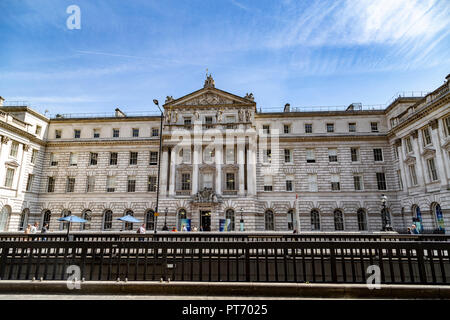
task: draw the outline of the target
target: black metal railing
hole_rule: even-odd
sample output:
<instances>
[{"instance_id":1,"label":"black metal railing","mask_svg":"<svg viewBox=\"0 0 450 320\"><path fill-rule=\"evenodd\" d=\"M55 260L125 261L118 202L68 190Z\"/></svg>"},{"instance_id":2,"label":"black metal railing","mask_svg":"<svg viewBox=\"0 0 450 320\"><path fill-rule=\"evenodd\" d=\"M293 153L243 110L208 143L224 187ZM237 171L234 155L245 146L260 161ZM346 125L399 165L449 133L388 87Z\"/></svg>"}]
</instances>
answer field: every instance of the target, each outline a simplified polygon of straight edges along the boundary
<instances>
[{"instance_id":1,"label":"black metal railing","mask_svg":"<svg viewBox=\"0 0 450 320\"><path fill-rule=\"evenodd\" d=\"M115 242L111 241L1 241L0 246L0 279L5 280L67 280L72 271L78 268L77 279L89 281L114 281L118 280L139 281L154 280L228 282L240 281L246 282L345 283L365 283L371 274L368 270L369 266L379 267L381 284L431 284L448 285L450 281L450 242L414 241L340 241L336 242L326 241L307 242L303 241L250 241L246 242L142 241Z\"/></svg>"},{"instance_id":2,"label":"black metal railing","mask_svg":"<svg viewBox=\"0 0 450 320\"><path fill-rule=\"evenodd\" d=\"M135 241L153 241L166 242L179 241L212 242L257 242L261 241L284 242L306 242L329 241L450 241L450 235L440 234L402 234L386 232L374 233L342 233L338 232L330 233L319 233L321 232L296 234L283 232L193 232L162 232L154 233L150 231L146 234L138 234L134 232L125 231L119 232L101 232L71 231L69 236L71 241L91 242L94 241L120 241L124 242ZM52 232L43 234L39 233L33 234L25 234L22 232L10 232L0 233L0 241L40 241L44 240L53 241L67 241L67 231L62 232Z\"/></svg>"}]
</instances>

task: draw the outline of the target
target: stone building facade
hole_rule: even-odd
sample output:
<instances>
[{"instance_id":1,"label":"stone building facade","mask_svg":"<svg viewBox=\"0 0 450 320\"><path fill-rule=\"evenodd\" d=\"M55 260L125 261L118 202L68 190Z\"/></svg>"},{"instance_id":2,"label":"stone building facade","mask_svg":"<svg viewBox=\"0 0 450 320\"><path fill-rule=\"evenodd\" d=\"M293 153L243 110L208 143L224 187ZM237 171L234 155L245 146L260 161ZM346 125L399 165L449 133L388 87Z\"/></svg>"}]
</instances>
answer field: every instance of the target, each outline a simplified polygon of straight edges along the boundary
<instances>
[{"instance_id":1,"label":"stone building facade","mask_svg":"<svg viewBox=\"0 0 450 320\"><path fill-rule=\"evenodd\" d=\"M445 231L450 225L450 80L424 97L399 97L385 109L369 110L356 103L340 111L301 111L286 105L283 112L259 112L252 93L241 97L216 88L213 78L208 75L202 88L178 99L167 96L164 106L163 129L160 133L160 116L130 116L117 109L114 115L98 117L59 116L48 118L25 106L0 106L0 231L18 231L30 222L49 223L51 232L65 228L57 219L71 213L90 221L84 225L75 224L72 229L101 231L128 229L136 230L138 225L125 224L116 219L129 213L147 224L147 229L162 229L165 221L169 230L178 229L190 218L191 228L218 231L224 221L229 223L228 229L239 231L241 219L245 230L254 231L272 230L281 231L293 230L334 232L349 231L374 232L389 226L399 230L411 225L414 217L427 230ZM158 156L161 160L157 225L155 214L158 185ZM385 212L380 200L383 194L387 198ZM163 142L159 153L161 133Z\"/></svg>"}]
</instances>

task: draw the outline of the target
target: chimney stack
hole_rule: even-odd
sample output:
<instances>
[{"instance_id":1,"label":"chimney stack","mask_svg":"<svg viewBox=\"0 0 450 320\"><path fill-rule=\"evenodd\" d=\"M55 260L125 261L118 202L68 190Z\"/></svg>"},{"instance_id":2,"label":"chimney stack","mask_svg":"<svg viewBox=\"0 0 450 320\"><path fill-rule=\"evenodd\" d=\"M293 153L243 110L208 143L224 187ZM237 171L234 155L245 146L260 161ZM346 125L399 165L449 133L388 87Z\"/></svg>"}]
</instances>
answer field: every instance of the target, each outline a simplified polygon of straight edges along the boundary
<instances>
[{"instance_id":1,"label":"chimney stack","mask_svg":"<svg viewBox=\"0 0 450 320\"><path fill-rule=\"evenodd\" d=\"M115 117L126 117L126 114L123 112L118 108L116 108L115 111Z\"/></svg>"},{"instance_id":2,"label":"chimney stack","mask_svg":"<svg viewBox=\"0 0 450 320\"><path fill-rule=\"evenodd\" d=\"M2 107L5 100L4 98L0 96L0 107Z\"/></svg>"},{"instance_id":3,"label":"chimney stack","mask_svg":"<svg viewBox=\"0 0 450 320\"><path fill-rule=\"evenodd\" d=\"M288 103L286 103L284 107L284 112L290 112L290 104Z\"/></svg>"}]
</instances>

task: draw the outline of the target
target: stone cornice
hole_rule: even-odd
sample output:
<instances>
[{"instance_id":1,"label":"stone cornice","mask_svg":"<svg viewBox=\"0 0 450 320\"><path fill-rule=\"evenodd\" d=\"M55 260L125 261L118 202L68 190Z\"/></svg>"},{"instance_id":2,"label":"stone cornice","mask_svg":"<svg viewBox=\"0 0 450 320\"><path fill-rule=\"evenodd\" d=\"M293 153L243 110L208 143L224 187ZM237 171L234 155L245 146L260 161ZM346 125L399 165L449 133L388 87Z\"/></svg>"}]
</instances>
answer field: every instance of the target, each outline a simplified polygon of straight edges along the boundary
<instances>
[{"instance_id":1,"label":"stone cornice","mask_svg":"<svg viewBox=\"0 0 450 320\"><path fill-rule=\"evenodd\" d=\"M380 141L387 142L387 135L376 135L341 135L337 136L333 135L318 135L312 136L308 135L302 136L286 137L280 136L279 139L280 142L297 142L318 141L322 141L326 142L333 141Z\"/></svg>"},{"instance_id":2,"label":"stone cornice","mask_svg":"<svg viewBox=\"0 0 450 320\"><path fill-rule=\"evenodd\" d=\"M440 107L444 106L445 104L450 103L450 91L433 101L429 102L429 104L421 110L418 111L412 115L407 119L401 123L391 129L388 134L388 138L394 137L397 132L406 127L417 120L418 120L429 114Z\"/></svg>"},{"instance_id":3,"label":"stone cornice","mask_svg":"<svg viewBox=\"0 0 450 320\"><path fill-rule=\"evenodd\" d=\"M312 112L314 111L298 112L281 112L259 113L255 113L255 120L259 118L266 118L281 117L294 118L296 117L301 118L305 117L326 116L344 116L342 115L351 116L356 116L379 115L384 115L386 111L382 110L376 110L354 111L347 111L344 110L340 111L318 111Z\"/></svg>"},{"instance_id":4,"label":"stone cornice","mask_svg":"<svg viewBox=\"0 0 450 320\"><path fill-rule=\"evenodd\" d=\"M43 146L46 144L45 141L41 140L37 138L33 135L27 132L13 126L7 123L0 121L0 127L2 127L13 132L18 134L26 138L35 143Z\"/></svg>"},{"instance_id":5,"label":"stone cornice","mask_svg":"<svg viewBox=\"0 0 450 320\"><path fill-rule=\"evenodd\" d=\"M129 145L133 146L138 145L159 145L159 139L146 139L144 140L115 140L97 141L99 140L93 141L63 141L57 142L53 141L47 143L47 147L59 147L82 146L99 146L122 145Z\"/></svg>"},{"instance_id":6,"label":"stone cornice","mask_svg":"<svg viewBox=\"0 0 450 320\"><path fill-rule=\"evenodd\" d=\"M111 123L118 122L127 122L146 121L150 120L159 122L161 117L159 116L127 116L125 117L98 117L88 118L65 118L51 119L50 122L52 124L72 122L80 123L101 122L107 122Z\"/></svg>"},{"instance_id":7,"label":"stone cornice","mask_svg":"<svg viewBox=\"0 0 450 320\"><path fill-rule=\"evenodd\" d=\"M46 117L32 109L26 106L21 106L17 107L4 107L1 109L5 112L27 112L46 122L49 122L50 120L50 119Z\"/></svg>"}]
</instances>

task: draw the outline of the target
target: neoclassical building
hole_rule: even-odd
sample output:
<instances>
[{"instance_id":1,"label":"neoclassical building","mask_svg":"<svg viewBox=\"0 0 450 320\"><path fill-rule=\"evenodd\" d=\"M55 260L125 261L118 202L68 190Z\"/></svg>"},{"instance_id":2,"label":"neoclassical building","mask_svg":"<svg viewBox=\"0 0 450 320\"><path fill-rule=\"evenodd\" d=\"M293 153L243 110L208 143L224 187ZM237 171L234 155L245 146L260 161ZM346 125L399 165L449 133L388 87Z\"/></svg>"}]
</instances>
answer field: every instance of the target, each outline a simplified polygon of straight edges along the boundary
<instances>
[{"instance_id":1,"label":"neoclassical building","mask_svg":"<svg viewBox=\"0 0 450 320\"><path fill-rule=\"evenodd\" d=\"M169 229L180 228L189 220L192 227L206 231L219 231L225 222L228 230L239 230L242 222L246 231L286 231L290 230L336 232L348 231L377 232L388 226L401 231L416 221L420 223L424 231L446 231L450 225L450 76L440 88L422 97L398 97L386 109L372 110L353 103L346 109L331 111L309 111L291 108L287 103L282 112L260 112L251 92L243 97L216 88L212 76L208 75L201 89L179 98L167 97L164 106L163 129L160 133L160 116L129 115L116 108L115 114L98 116L57 115L49 118L25 106L3 106L4 100L0 97L0 231L19 231L29 222L49 223L50 231L62 230L64 226L57 219L68 214L81 216L89 221L85 225L73 225L74 230L137 230L137 224L124 224L116 218L129 214L144 222L149 230L163 228L165 221ZM161 161L159 181L159 216L155 225L159 157ZM380 201L384 194L385 204Z\"/></svg>"}]
</instances>

